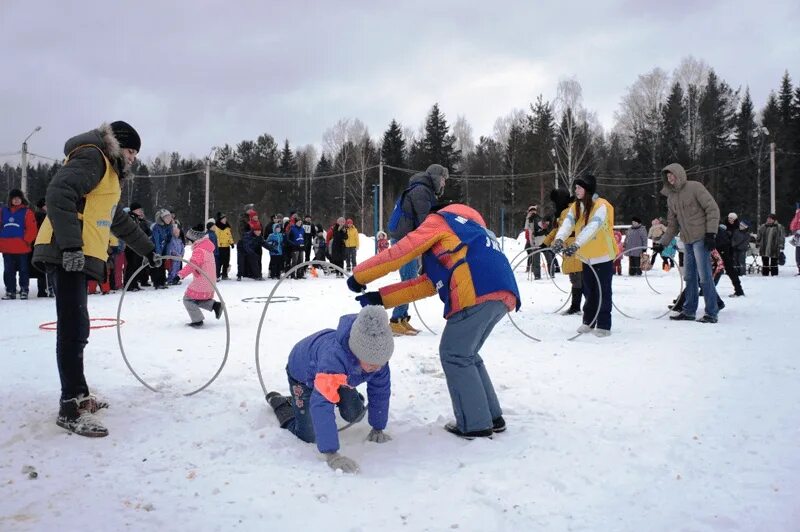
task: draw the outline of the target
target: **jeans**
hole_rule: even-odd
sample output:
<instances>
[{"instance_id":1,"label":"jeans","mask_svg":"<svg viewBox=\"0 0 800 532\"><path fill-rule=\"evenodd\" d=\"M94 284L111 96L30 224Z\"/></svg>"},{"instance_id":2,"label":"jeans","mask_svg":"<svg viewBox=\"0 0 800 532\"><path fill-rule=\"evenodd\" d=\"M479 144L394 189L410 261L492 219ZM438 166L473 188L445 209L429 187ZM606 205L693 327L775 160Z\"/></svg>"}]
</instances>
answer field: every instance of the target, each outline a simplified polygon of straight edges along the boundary
<instances>
[{"instance_id":1,"label":"jeans","mask_svg":"<svg viewBox=\"0 0 800 532\"><path fill-rule=\"evenodd\" d=\"M61 399L65 400L90 393L85 379L83 359L84 349L88 342L90 326L87 304L87 280L84 272L68 272L59 267L49 266L54 272L57 320L57 331L56 348L57 362L61 383Z\"/></svg>"},{"instance_id":2,"label":"jeans","mask_svg":"<svg viewBox=\"0 0 800 532\"><path fill-rule=\"evenodd\" d=\"M479 352L494 327L509 311L502 301L487 301L458 312L448 318L443 332L439 347L441 363L445 374L457 426L464 433L492 428L492 420L503 414L492 383Z\"/></svg>"},{"instance_id":3,"label":"jeans","mask_svg":"<svg viewBox=\"0 0 800 532\"><path fill-rule=\"evenodd\" d=\"M414 259L402 266L399 270L401 281L407 281L418 277L418 261ZM408 312L409 304L404 304L398 306L393 309L391 319L396 321L409 316Z\"/></svg>"},{"instance_id":4,"label":"jeans","mask_svg":"<svg viewBox=\"0 0 800 532\"><path fill-rule=\"evenodd\" d=\"M706 249L703 239L690 243L686 243L684 252L685 266L685 271L684 275L686 299L683 310L684 315L694 317L697 311L699 294L698 286L702 287L705 306L705 314L711 317L716 318L719 311L717 303L717 294L711 269L710 250Z\"/></svg>"},{"instance_id":5,"label":"jeans","mask_svg":"<svg viewBox=\"0 0 800 532\"><path fill-rule=\"evenodd\" d=\"M3 277L7 293L16 294L17 281L17 273L19 273L19 279L20 293L27 293L29 290L29 272L30 268L28 254L19 254L3 253L4 271Z\"/></svg>"},{"instance_id":6,"label":"jeans","mask_svg":"<svg viewBox=\"0 0 800 532\"><path fill-rule=\"evenodd\" d=\"M614 271L614 262L610 261L592 265L583 264L582 283L583 294L586 301L583 308L583 323L591 326L596 313L597 317L595 325L597 329L611 330L612 321L611 317L612 303L612 283ZM597 274L597 279L591 271L591 267ZM599 289L597 282L599 277L600 284ZM600 308L598 314L598 304Z\"/></svg>"},{"instance_id":7,"label":"jeans","mask_svg":"<svg viewBox=\"0 0 800 532\"><path fill-rule=\"evenodd\" d=\"M347 265L347 269L349 272L353 268L357 266L357 248L353 247L345 247L345 261Z\"/></svg>"},{"instance_id":8,"label":"jeans","mask_svg":"<svg viewBox=\"0 0 800 532\"><path fill-rule=\"evenodd\" d=\"M313 390L301 382L295 380L287 373L290 391L290 400L295 417L284 427L303 441L309 443L314 443L316 439L310 407L310 398ZM363 418L366 408L362 396L353 388L342 386L339 390L340 401L337 405L343 420L350 422L356 422Z\"/></svg>"}]
</instances>

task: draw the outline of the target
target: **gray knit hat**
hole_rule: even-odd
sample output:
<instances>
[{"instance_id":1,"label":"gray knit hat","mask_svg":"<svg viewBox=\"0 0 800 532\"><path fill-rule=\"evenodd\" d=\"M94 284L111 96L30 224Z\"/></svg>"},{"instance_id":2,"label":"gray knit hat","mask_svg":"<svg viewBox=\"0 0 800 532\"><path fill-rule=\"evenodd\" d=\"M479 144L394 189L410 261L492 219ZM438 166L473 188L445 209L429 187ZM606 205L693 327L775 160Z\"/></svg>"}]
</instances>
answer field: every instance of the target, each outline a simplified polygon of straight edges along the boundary
<instances>
[{"instance_id":1,"label":"gray knit hat","mask_svg":"<svg viewBox=\"0 0 800 532\"><path fill-rule=\"evenodd\" d=\"M363 308L358 315L351 328L349 340L349 348L357 358L363 362L381 366L387 363L393 354L394 346L393 336L389 324L388 316L383 306L371 305Z\"/></svg>"}]
</instances>

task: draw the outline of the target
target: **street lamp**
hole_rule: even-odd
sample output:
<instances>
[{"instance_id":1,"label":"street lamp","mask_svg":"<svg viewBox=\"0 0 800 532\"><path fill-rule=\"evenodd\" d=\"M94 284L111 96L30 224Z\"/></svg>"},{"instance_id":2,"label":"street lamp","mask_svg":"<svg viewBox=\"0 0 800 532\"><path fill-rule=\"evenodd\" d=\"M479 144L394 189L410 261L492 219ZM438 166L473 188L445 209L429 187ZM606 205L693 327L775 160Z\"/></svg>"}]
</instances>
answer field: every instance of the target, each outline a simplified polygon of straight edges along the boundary
<instances>
[{"instance_id":1,"label":"street lamp","mask_svg":"<svg viewBox=\"0 0 800 532\"><path fill-rule=\"evenodd\" d=\"M42 129L41 126L37 126L25 139L22 144L21 161L22 165L21 178L21 189L23 193L26 197L28 193L27 186L27 143L28 139L34 134Z\"/></svg>"},{"instance_id":2,"label":"street lamp","mask_svg":"<svg viewBox=\"0 0 800 532\"><path fill-rule=\"evenodd\" d=\"M762 126L757 129L757 133L759 137L759 143L757 161L757 223L760 223L762 218L761 203L762 199L761 167L762 151L764 144L764 138L770 134L767 128Z\"/></svg>"}]
</instances>

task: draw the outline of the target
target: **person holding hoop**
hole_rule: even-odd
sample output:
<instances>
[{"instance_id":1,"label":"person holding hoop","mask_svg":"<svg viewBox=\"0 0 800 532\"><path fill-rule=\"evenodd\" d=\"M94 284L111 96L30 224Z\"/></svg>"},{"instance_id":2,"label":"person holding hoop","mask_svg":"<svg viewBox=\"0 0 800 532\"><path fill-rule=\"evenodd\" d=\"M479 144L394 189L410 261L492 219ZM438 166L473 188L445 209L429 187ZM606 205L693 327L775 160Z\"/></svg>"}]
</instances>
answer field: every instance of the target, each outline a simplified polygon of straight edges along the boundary
<instances>
[{"instance_id":1,"label":"person holding hoop","mask_svg":"<svg viewBox=\"0 0 800 532\"><path fill-rule=\"evenodd\" d=\"M86 437L105 437L109 432L93 414L109 405L90 394L84 373L84 349L88 342L90 324L87 306L87 278L104 281L109 238L113 234L124 241L133 250L155 267L154 244L134 220L118 207L121 191L120 182L129 170L142 146L139 135L128 123L117 121L71 138L65 144L66 161L52 179L46 191L47 217L41 227L35 243L33 261L38 267L54 274L57 321L57 338L56 353L61 385L61 396L57 424L69 431Z\"/></svg>"},{"instance_id":2,"label":"person holding hoop","mask_svg":"<svg viewBox=\"0 0 800 532\"><path fill-rule=\"evenodd\" d=\"M576 198L562 222L552 247L555 253L563 252L566 257L579 256L583 263L582 272L582 282L583 292L586 302L583 309L583 323L576 331L581 334L591 332L600 337L606 337L611 334L612 284L614 269L613 262L619 251L613 235L614 217L614 208L608 201L599 197L596 193L596 178L590 174L577 178L574 182ZM564 242L574 230L576 237L573 243L564 248ZM592 275L588 268L594 268L597 276ZM595 315L598 319L593 323Z\"/></svg>"}]
</instances>

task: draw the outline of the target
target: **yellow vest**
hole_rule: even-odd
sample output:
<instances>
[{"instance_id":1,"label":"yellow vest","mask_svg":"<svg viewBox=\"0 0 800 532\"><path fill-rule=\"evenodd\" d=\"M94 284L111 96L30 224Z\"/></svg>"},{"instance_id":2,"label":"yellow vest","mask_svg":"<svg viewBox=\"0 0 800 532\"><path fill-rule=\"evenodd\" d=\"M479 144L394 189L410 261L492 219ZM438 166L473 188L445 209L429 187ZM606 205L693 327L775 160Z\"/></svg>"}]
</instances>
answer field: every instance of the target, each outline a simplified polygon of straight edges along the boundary
<instances>
[{"instance_id":1,"label":"yellow vest","mask_svg":"<svg viewBox=\"0 0 800 532\"><path fill-rule=\"evenodd\" d=\"M83 211L77 213L78 219L82 221L82 248L85 255L94 257L104 262L109 258L107 252L111 234L110 229L116 208L121 195L121 189L118 176L111 163L99 147L94 145L83 145L76 148L66 157L65 164L76 150L87 147L92 147L99 150L106 164L106 170L102 178L96 187L84 196ZM49 217L46 217L39 230L35 244L50 244L53 240L53 228Z\"/></svg>"},{"instance_id":2,"label":"yellow vest","mask_svg":"<svg viewBox=\"0 0 800 532\"><path fill-rule=\"evenodd\" d=\"M574 256L571 257L563 256L562 261L561 270L563 274L577 273L582 271L582 264L578 258ZM555 225L556 225L544 239L543 244L551 246L559 229L562 225L570 209L567 206L561 213ZM566 238L564 241L564 246L567 247L573 243L575 239L575 231L573 230Z\"/></svg>"},{"instance_id":3,"label":"yellow vest","mask_svg":"<svg viewBox=\"0 0 800 532\"><path fill-rule=\"evenodd\" d=\"M590 221L599 207L603 204L606 209L607 215L605 220L590 241L584 244L580 249L578 253L585 259L590 261L596 259L607 256L612 262L618 253L616 242L613 236L614 216L614 210L612 205L601 197L593 202L592 209L589 216ZM586 225L584 216L579 214L579 210L576 202L572 204L572 209L576 220L574 229L577 236Z\"/></svg>"}]
</instances>

